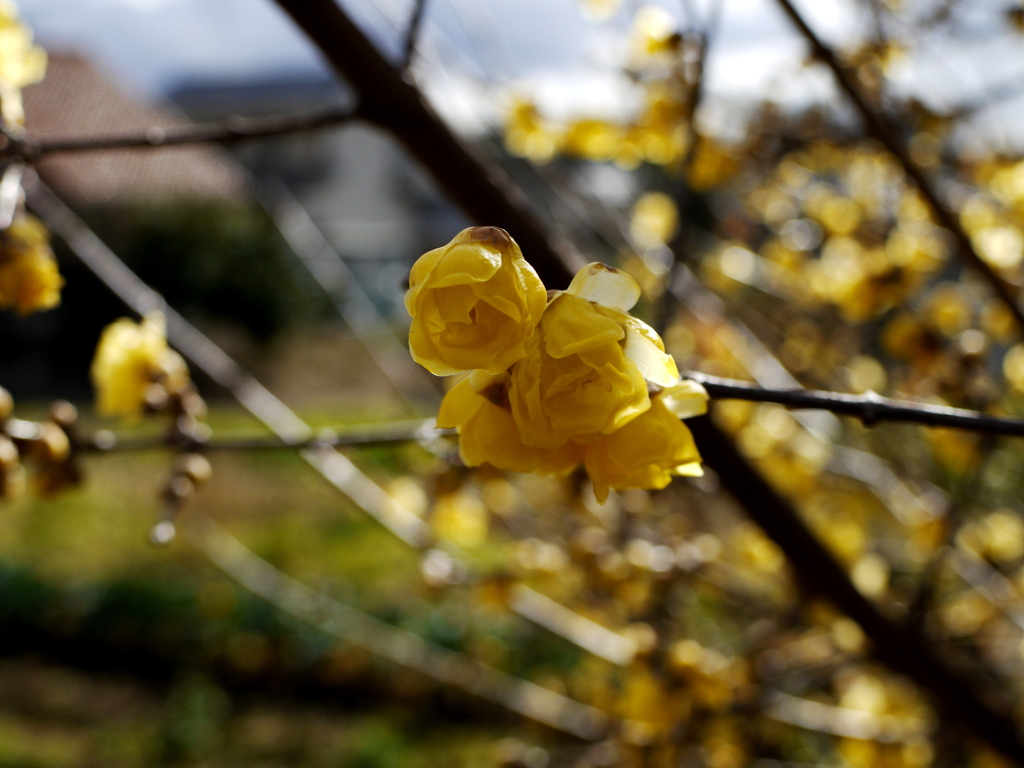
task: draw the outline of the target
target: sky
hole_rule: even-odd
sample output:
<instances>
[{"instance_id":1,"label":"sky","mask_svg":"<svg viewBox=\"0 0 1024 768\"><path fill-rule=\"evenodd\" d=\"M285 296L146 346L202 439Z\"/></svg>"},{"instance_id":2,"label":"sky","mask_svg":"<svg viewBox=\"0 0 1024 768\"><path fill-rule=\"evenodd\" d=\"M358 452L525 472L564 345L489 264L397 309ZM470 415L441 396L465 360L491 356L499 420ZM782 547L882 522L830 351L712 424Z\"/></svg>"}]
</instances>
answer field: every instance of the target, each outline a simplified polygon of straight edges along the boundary
<instances>
[{"instance_id":1,"label":"sky","mask_svg":"<svg viewBox=\"0 0 1024 768\"><path fill-rule=\"evenodd\" d=\"M19 0L22 13L44 46L89 53L135 87L150 93L164 92L187 79L258 77L262 72L324 70L319 58L272 0ZM427 46L435 49L430 55L467 74L487 72L493 77L534 79L554 73L575 75L589 68L607 69L612 65L616 23L592 24L585 21L575 0L428 0ZM769 0L727 0L712 77L723 86L751 91L760 87L760 76L781 60L798 61L802 46ZM381 42L395 49L411 0L344 0L345 7ZM809 4L816 21L824 27L841 28L848 0ZM620 14L618 22L629 17L628 6ZM678 8L678 3L661 0L670 7Z\"/></svg>"},{"instance_id":2,"label":"sky","mask_svg":"<svg viewBox=\"0 0 1024 768\"><path fill-rule=\"evenodd\" d=\"M628 84L621 74L622 30L642 2L654 2L678 14L687 3L676 0L624 0L618 16L600 24L585 21L578 0L427 0L427 16L418 63L420 80L440 111L469 129L493 120L502 107L500 95L517 89L534 94L545 112L557 118L572 113L606 113L629 101ZM152 95L167 93L186 81L253 81L277 73L328 72L322 60L273 0L18 0L22 13L46 48L87 53L128 86ZM766 95L780 101L801 102L836 99L830 75L821 67L805 67L807 48L772 0L689 0L703 18L712 2L721 2L723 8L707 66L708 103L756 100ZM1024 49L1019 40L990 34L996 0L976 0L966 21L978 26L958 50L922 43L896 75L896 88L923 90L937 105L952 105L986 93L986 82L1024 82ZM864 4L853 0L794 0L811 25L825 40L850 42L866 27ZM412 0L342 0L342 4L385 50L397 54ZM1021 123L1024 99L987 113L979 125Z\"/></svg>"}]
</instances>

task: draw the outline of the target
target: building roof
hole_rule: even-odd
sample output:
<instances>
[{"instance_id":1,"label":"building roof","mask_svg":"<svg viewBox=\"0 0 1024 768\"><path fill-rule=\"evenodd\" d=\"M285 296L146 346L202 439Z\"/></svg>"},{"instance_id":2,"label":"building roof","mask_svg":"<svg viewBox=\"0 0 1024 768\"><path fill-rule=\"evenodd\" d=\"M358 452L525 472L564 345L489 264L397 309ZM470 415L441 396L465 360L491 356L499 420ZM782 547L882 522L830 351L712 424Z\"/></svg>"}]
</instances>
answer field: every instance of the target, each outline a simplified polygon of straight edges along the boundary
<instances>
[{"instance_id":1,"label":"building roof","mask_svg":"<svg viewBox=\"0 0 1024 768\"><path fill-rule=\"evenodd\" d=\"M206 199L239 200L251 195L248 173L224 151L215 146L189 145L177 147L57 154L42 158L36 166L43 180L73 205L89 206L125 203L176 196ZM102 137L141 132L152 127L171 128L187 125L190 121L169 105L155 103L124 90L86 59L76 54L50 54L46 78L24 90L27 137L37 139Z\"/></svg>"}]
</instances>

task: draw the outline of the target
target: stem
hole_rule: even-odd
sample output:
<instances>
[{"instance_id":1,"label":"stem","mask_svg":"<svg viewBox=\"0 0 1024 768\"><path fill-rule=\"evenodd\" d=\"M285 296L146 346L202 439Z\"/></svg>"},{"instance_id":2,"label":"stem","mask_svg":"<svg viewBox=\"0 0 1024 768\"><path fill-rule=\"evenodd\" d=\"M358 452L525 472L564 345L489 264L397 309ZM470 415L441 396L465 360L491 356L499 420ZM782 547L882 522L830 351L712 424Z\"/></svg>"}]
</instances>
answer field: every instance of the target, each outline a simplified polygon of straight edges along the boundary
<instances>
[{"instance_id":1,"label":"stem","mask_svg":"<svg viewBox=\"0 0 1024 768\"><path fill-rule=\"evenodd\" d=\"M726 379L695 372L685 372L684 376L702 384L712 398L776 403L792 409L818 409L859 418L868 427L882 421L910 422L939 427L948 427L990 434L1024 436L1024 420L993 416L969 410L900 401L883 397L873 392L857 395L825 391L793 389L768 389L742 381Z\"/></svg>"}]
</instances>

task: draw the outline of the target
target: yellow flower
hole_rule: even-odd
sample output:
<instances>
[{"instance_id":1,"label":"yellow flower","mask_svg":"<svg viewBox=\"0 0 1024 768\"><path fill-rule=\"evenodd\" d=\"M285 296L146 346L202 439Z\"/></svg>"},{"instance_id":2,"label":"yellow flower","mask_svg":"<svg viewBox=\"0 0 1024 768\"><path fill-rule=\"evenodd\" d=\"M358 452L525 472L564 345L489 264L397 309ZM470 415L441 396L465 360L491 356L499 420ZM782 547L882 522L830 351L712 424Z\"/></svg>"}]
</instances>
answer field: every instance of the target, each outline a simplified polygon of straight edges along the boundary
<instances>
[{"instance_id":1,"label":"yellow flower","mask_svg":"<svg viewBox=\"0 0 1024 768\"><path fill-rule=\"evenodd\" d=\"M501 373L525 355L525 343L538 323L546 302L546 292L535 271L523 258L518 246L506 231L496 227L473 227L462 231L447 245L424 254L411 268L409 291L405 295L406 306L413 320L410 332L410 347L412 358L436 375L449 375L462 371L482 369L494 374Z\"/></svg>"},{"instance_id":2,"label":"yellow flower","mask_svg":"<svg viewBox=\"0 0 1024 768\"><path fill-rule=\"evenodd\" d=\"M575 276L568 290L552 298L535 334L527 344L527 354L512 370L510 398L512 411L524 444L553 449L574 438L584 442L615 431L651 407L647 383L670 387L679 381L678 369L654 330L626 313L639 298L640 288L629 276L597 262L586 266Z\"/></svg>"},{"instance_id":3,"label":"yellow flower","mask_svg":"<svg viewBox=\"0 0 1024 768\"><path fill-rule=\"evenodd\" d=\"M503 470L559 476L568 475L582 460L582 447L572 443L557 448L543 449L524 444L510 409L508 399L509 375L505 373L496 376L477 370L461 381L446 395L441 405L437 421L438 426L444 428L458 428L460 433L459 450L464 463L469 467L487 463Z\"/></svg>"},{"instance_id":4,"label":"yellow flower","mask_svg":"<svg viewBox=\"0 0 1024 768\"><path fill-rule=\"evenodd\" d=\"M181 392L189 382L188 370L183 359L166 345L164 317L159 313L151 313L139 323L123 318L111 323L102 333L91 368L91 377L97 393L97 409L101 415L120 416L131 419L139 417L144 405L147 389L153 384L161 384L168 393Z\"/></svg>"},{"instance_id":5,"label":"yellow flower","mask_svg":"<svg viewBox=\"0 0 1024 768\"><path fill-rule=\"evenodd\" d=\"M13 308L22 315L55 307L60 301L60 290L64 282L58 271L56 262L48 241L48 232L38 220L27 214L18 214L8 229L0 234L0 307Z\"/></svg>"},{"instance_id":6,"label":"yellow flower","mask_svg":"<svg viewBox=\"0 0 1024 768\"><path fill-rule=\"evenodd\" d=\"M674 476L699 476L703 474L698 451L690 431L671 408L671 396L655 396L648 410L621 428L587 445L585 451L585 467L594 485L595 495L600 504L606 500L609 489L660 489L666 487ZM691 404L701 399L694 395L684 400ZM682 382L687 386L693 382Z\"/></svg>"},{"instance_id":7,"label":"yellow flower","mask_svg":"<svg viewBox=\"0 0 1024 768\"><path fill-rule=\"evenodd\" d=\"M7 0L0 0L0 114L8 124L23 124L24 115L21 91L23 87L40 81L45 74L47 59L45 51L37 46L32 46L32 31L19 20L16 6Z\"/></svg>"}]
</instances>

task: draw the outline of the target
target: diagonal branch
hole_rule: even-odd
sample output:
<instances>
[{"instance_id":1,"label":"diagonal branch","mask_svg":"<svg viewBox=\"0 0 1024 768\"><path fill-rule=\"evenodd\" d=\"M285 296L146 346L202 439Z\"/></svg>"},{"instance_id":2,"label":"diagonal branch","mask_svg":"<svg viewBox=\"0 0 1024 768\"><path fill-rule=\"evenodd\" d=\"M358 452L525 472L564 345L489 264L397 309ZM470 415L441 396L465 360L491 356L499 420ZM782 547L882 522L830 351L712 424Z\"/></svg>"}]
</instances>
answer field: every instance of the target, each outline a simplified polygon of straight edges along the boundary
<instances>
[{"instance_id":1,"label":"diagonal branch","mask_svg":"<svg viewBox=\"0 0 1024 768\"><path fill-rule=\"evenodd\" d=\"M546 229L530 208L525 195L497 165L471 153L425 101L419 90L396 70L338 5L330 0L277 0L278 4L306 34L337 71L349 82L359 95L361 113L367 120L392 133L432 176L443 192L473 220L501 227L513 233L523 252L528 255L545 286L567 284L565 263L573 263L573 269L583 265L583 259L570 252L568 244L555 242L545 235Z\"/></svg>"},{"instance_id":2,"label":"diagonal branch","mask_svg":"<svg viewBox=\"0 0 1024 768\"><path fill-rule=\"evenodd\" d=\"M908 676L927 691L940 714L960 721L996 749L1017 763L1024 762L1024 743L1009 713L1009 703L1004 693L980 679L968 680L936 655L925 638L912 628L899 624L887 617L853 585L845 571L789 505L746 460L724 433L715 427L709 417L699 417L688 422L706 463L715 469L732 494L752 518L785 552L794 575L806 591L826 598L859 624L871 642L871 653L889 667Z\"/></svg>"},{"instance_id":3,"label":"diagonal branch","mask_svg":"<svg viewBox=\"0 0 1024 768\"><path fill-rule=\"evenodd\" d=\"M1008 283L978 254L970 237L955 214L945 203L934 182L912 158L901 136L880 111L870 105L850 74L840 63L835 53L820 40L789 0L777 0L780 7L811 46L814 55L832 71L841 89L848 97L862 117L866 130L897 158L907 176L912 180L930 207L938 223L952 234L958 246L961 258L987 281L994 292L1010 309L1020 329L1024 331L1024 312L1019 305L1016 290Z\"/></svg>"}]
</instances>

